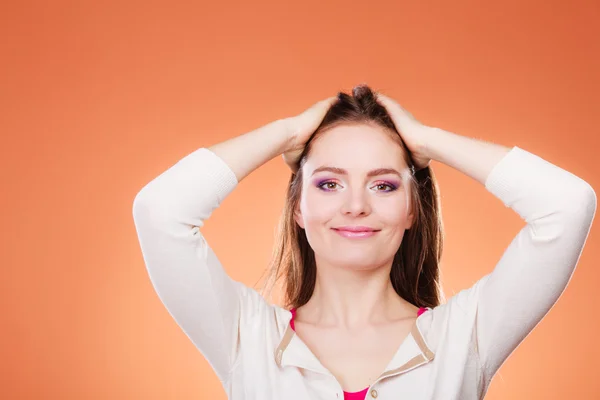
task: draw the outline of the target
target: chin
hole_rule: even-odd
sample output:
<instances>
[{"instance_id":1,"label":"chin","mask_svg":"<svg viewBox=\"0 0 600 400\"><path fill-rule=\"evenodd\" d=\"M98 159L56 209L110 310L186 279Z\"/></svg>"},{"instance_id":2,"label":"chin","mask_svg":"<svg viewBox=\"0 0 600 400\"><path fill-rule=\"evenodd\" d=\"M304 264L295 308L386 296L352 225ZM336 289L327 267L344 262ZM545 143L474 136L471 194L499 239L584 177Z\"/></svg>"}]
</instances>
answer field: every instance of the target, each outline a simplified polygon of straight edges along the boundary
<instances>
[{"instance_id":1,"label":"chin","mask_svg":"<svg viewBox=\"0 0 600 400\"><path fill-rule=\"evenodd\" d=\"M371 258L363 257L365 258L355 257L344 257L346 258L332 260L329 262L333 265L341 266L347 269L358 270L368 270L377 268L376 266L380 264ZM345 255L348 256L348 254Z\"/></svg>"}]
</instances>

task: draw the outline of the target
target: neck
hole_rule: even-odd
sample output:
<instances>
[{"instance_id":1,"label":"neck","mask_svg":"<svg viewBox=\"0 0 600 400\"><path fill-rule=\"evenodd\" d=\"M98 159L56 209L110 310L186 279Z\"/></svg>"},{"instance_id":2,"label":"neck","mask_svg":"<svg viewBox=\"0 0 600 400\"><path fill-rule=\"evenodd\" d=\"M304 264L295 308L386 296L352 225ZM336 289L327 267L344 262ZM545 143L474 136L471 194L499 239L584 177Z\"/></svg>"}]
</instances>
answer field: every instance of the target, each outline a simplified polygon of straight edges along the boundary
<instances>
[{"instance_id":1,"label":"neck","mask_svg":"<svg viewBox=\"0 0 600 400\"><path fill-rule=\"evenodd\" d=\"M352 329L363 326L383 324L410 316L415 316L418 308L401 298L394 290L389 277L391 268L391 264L369 269L360 270L328 265L318 263L315 289L310 300L298 310L296 319L306 323L323 327Z\"/></svg>"}]
</instances>

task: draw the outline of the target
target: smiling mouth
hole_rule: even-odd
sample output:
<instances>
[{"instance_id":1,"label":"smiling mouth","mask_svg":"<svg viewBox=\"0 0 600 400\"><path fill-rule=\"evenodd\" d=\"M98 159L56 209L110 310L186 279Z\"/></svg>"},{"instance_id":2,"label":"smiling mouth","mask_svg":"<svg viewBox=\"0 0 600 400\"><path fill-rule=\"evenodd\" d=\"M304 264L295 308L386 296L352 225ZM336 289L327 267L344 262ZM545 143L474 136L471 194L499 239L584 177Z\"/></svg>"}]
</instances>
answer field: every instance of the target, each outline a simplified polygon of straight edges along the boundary
<instances>
[{"instance_id":1,"label":"smiling mouth","mask_svg":"<svg viewBox=\"0 0 600 400\"><path fill-rule=\"evenodd\" d=\"M380 231L378 230L357 230L359 231L344 230L333 228L332 228L335 232L344 237L349 238L365 238L373 236Z\"/></svg>"}]
</instances>

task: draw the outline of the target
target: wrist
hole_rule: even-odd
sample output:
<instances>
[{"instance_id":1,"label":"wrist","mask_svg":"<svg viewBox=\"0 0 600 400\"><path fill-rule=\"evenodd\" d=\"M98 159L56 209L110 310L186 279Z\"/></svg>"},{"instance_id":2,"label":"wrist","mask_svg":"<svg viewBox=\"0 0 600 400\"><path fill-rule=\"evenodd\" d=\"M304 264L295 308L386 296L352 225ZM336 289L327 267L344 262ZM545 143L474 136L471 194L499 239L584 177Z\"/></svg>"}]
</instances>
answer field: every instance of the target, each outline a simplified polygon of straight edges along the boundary
<instances>
[{"instance_id":1,"label":"wrist","mask_svg":"<svg viewBox=\"0 0 600 400\"><path fill-rule=\"evenodd\" d=\"M421 133L420 136L422 139L418 151L422 156L433 160L432 153L433 145L436 141L436 137L439 133L437 132L438 128L426 126Z\"/></svg>"},{"instance_id":2,"label":"wrist","mask_svg":"<svg viewBox=\"0 0 600 400\"><path fill-rule=\"evenodd\" d=\"M292 128L289 118L286 118L277 120L272 123L275 129L279 131L283 139L281 152L283 153L291 151L296 150L298 146L297 147L296 133Z\"/></svg>"},{"instance_id":3,"label":"wrist","mask_svg":"<svg viewBox=\"0 0 600 400\"><path fill-rule=\"evenodd\" d=\"M451 133L440 128L434 127L427 127L422 135L423 139L422 145L421 152L425 157L429 159L439 161L439 147L444 143L444 138L451 134Z\"/></svg>"}]
</instances>

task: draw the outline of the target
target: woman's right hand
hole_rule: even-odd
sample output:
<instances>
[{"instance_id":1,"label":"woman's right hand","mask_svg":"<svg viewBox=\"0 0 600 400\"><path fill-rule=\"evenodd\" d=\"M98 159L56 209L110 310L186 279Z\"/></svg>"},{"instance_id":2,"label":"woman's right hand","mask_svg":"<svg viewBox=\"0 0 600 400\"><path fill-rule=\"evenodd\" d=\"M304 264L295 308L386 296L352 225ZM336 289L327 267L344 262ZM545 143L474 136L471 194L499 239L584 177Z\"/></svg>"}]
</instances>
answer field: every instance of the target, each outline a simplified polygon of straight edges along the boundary
<instances>
[{"instance_id":1,"label":"woman's right hand","mask_svg":"<svg viewBox=\"0 0 600 400\"><path fill-rule=\"evenodd\" d=\"M283 119L286 131L290 138L288 149L282 155L283 159L290 169L295 173L297 172L299 159L308 140L319 126L330 107L331 107L339 97L336 95L317 102L309 108L300 114L296 116Z\"/></svg>"}]
</instances>

